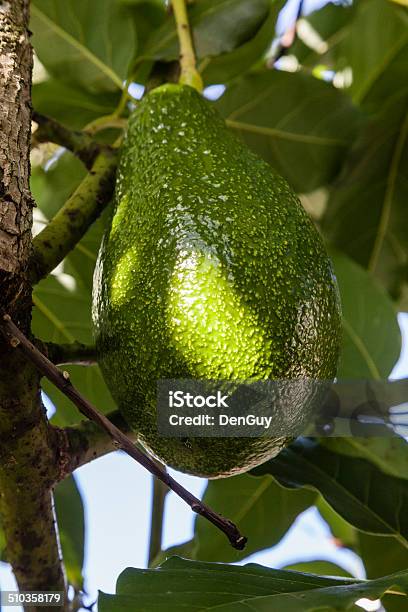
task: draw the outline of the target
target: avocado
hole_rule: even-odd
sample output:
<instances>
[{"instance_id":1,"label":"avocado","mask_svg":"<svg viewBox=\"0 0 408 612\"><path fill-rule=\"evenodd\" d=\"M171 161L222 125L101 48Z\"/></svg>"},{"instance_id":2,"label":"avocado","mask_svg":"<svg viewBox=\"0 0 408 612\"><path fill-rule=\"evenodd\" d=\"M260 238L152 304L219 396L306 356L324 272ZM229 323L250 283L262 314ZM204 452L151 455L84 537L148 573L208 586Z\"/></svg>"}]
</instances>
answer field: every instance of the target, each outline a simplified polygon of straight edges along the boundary
<instances>
[{"instance_id":1,"label":"avocado","mask_svg":"<svg viewBox=\"0 0 408 612\"><path fill-rule=\"evenodd\" d=\"M109 388L126 420L137 433L143 446L164 463L186 473L215 478L244 472L276 455L292 438L167 438L158 436L156 420L156 386L159 379L251 380L274 379L333 379L336 372L340 332L340 309L336 281L321 238L288 184L229 131L223 119L201 95L187 85L166 84L150 92L131 115L121 155L110 222L102 242L94 275L93 318L100 367ZM305 393L287 398L288 421L304 420L310 398L305 386Z\"/></svg>"}]
</instances>

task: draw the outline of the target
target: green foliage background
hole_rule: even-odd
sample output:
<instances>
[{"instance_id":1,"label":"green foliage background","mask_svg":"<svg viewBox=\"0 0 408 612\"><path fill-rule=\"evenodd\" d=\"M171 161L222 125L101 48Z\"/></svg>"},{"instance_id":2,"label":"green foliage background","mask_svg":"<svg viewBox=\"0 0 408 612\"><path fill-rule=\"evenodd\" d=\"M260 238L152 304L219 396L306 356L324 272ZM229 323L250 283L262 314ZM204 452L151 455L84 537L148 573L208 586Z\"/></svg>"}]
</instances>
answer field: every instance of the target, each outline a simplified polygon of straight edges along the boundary
<instances>
[{"instance_id":1,"label":"green foliage background","mask_svg":"<svg viewBox=\"0 0 408 612\"><path fill-rule=\"evenodd\" d=\"M226 92L213 104L242 139L287 178L299 194L331 250L343 306L343 340L339 377L385 379L390 373L400 353L400 335L396 314L407 309L408 253L408 8L390 0L358 0L351 5L328 4L305 19L321 38L318 52L299 36L288 53L296 58L297 72L274 69L270 48L282 0L197 0L189 10L204 85L225 84ZM132 610L303 610L352 608L359 597L382 597L386 610L404 610L407 606L408 574L408 446L403 438L298 440L275 459L246 475L209 483L203 499L237 523L249 538L249 548L238 555L208 523L197 517L194 540L161 555L157 563L171 553L191 558L190 562L173 559L150 571L128 569L119 577L116 596L101 595L99 609L105 612ZM33 45L41 66L33 90L33 107L72 128L80 128L115 112L127 83L147 84L159 65L162 73L179 55L174 20L161 0L33 0L31 4ZM90 301L93 269L104 224L103 215L55 273L39 283L34 292L34 332L44 340L91 342ZM301 511L316 504L338 541L361 556L370 582L344 577L342 568L317 562L303 563L298 574L252 566L211 565L213 561L228 563L278 543ZM69 152L58 151L49 162L46 152L33 158L32 190L40 212L36 214L39 226L51 218L82 179L86 171ZM79 588L82 584L84 525L82 502L73 480L57 487L57 504L62 544L70 581ZM102 410L108 411L115 407L97 368L71 367L72 382ZM53 421L60 426L79 422L78 413L61 394L45 384L45 390L58 407ZM306 571L339 576L331 579L305 575ZM110 141L119 133L108 129L102 136ZM352 74L351 84L339 88L339 83Z\"/></svg>"}]
</instances>

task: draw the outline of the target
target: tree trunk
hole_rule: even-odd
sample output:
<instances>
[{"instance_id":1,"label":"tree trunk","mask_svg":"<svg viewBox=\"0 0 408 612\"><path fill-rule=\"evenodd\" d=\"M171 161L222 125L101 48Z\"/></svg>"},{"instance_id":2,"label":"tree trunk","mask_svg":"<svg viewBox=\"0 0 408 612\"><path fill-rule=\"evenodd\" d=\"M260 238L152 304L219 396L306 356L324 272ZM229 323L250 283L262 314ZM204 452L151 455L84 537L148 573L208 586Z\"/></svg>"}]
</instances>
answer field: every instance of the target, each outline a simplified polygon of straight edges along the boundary
<instances>
[{"instance_id":1,"label":"tree trunk","mask_svg":"<svg viewBox=\"0 0 408 612\"><path fill-rule=\"evenodd\" d=\"M65 583L55 525L51 486L54 480L57 448L51 429L48 424L40 395L39 375L18 349L10 347L0 334L0 515L7 542L6 557L13 567L20 591L35 590L52 590L65 591ZM0 229L0 314L9 313L26 334L30 333L32 289L26 275L27 265L31 250L32 200L29 188L30 165L29 160L31 121L31 90L32 50L29 39L28 24L29 0L0 0Z\"/></svg>"}]
</instances>

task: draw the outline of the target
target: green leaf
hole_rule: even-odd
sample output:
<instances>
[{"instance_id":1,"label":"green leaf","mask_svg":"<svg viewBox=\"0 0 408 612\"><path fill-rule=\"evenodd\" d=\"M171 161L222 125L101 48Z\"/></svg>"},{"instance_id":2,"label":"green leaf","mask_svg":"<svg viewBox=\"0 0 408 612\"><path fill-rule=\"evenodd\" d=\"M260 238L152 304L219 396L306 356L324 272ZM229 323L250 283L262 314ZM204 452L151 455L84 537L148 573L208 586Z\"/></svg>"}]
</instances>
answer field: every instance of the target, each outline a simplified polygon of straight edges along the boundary
<instances>
[{"instance_id":1,"label":"green leaf","mask_svg":"<svg viewBox=\"0 0 408 612\"><path fill-rule=\"evenodd\" d=\"M267 17L269 9L269 0L204 0L192 6L189 12L189 19L192 27L195 50L198 58L203 58L229 52L253 37ZM174 19L172 18L166 21L164 25L155 32L147 45L143 54L145 58L169 61L179 59L179 49Z\"/></svg>"},{"instance_id":2,"label":"green leaf","mask_svg":"<svg viewBox=\"0 0 408 612\"><path fill-rule=\"evenodd\" d=\"M306 193L331 181L338 173L341 161L353 139L361 117L344 94L330 85L303 73L292 74L274 70L248 75L232 83L216 105L230 127L236 131L250 147L278 170L298 192Z\"/></svg>"},{"instance_id":3,"label":"green leaf","mask_svg":"<svg viewBox=\"0 0 408 612\"><path fill-rule=\"evenodd\" d=\"M53 117L63 124L73 129L78 129L82 128L89 123L99 117L112 114L117 107L121 96L119 90L115 92L105 92L102 96L99 94L94 94L72 86L56 79L51 78L43 82L34 85L32 89L32 95L33 105L36 111L42 114Z\"/></svg>"},{"instance_id":4,"label":"green leaf","mask_svg":"<svg viewBox=\"0 0 408 612\"><path fill-rule=\"evenodd\" d=\"M280 11L285 4L284 0L271 0L268 15L256 34L252 38L229 53L213 57L205 58L199 65L199 69L206 84L227 83L237 76L241 76L263 59L270 46L275 34L276 22Z\"/></svg>"},{"instance_id":5,"label":"green leaf","mask_svg":"<svg viewBox=\"0 0 408 612\"><path fill-rule=\"evenodd\" d=\"M358 3L352 25L344 42L344 50L352 69L353 79L350 92L356 102L363 105L369 110L379 109L390 96L394 95L400 84L406 84L406 69L408 58L408 11L406 7L399 6L394 3L381 0L366 0Z\"/></svg>"},{"instance_id":6,"label":"green leaf","mask_svg":"<svg viewBox=\"0 0 408 612\"><path fill-rule=\"evenodd\" d=\"M339 181L332 190L323 223L323 231L330 240L379 279L396 299L400 294L402 281L407 279L408 257L408 243L405 229L408 223L408 210L406 203L408 196L408 186L405 175L408 162L408 88L390 101L375 120L371 121L362 132L349 154Z\"/></svg>"},{"instance_id":7,"label":"green leaf","mask_svg":"<svg viewBox=\"0 0 408 612\"><path fill-rule=\"evenodd\" d=\"M408 547L408 481L384 474L371 463L362 459L352 458L329 451L315 441L303 438L298 440L280 453L277 457L251 471L256 476L272 475L283 485L293 488L306 487L319 491L328 503L348 522L359 529L370 533L396 536L401 544Z\"/></svg>"},{"instance_id":8,"label":"green leaf","mask_svg":"<svg viewBox=\"0 0 408 612\"><path fill-rule=\"evenodd\" d=\"M333 536L340 544L340 545L354 550L357 548L358 542L357 530L347 522L326 502L324 498L320 496L317 502L316 506L321 517L327 524Z\"/></svg>"},{"instance_id":9,"label":"green leaf","mask_svg":"<svg viewBox=\"0 0 408 612\"><path fill-rule=\"evenodd\" d=\"M301 562L285 566L281 569L287 570L291 570L299 572L318 574L318 575L330 577L331 576L338 576L347 578L353 576L343 568L331 562L324 560L315 560L311 561Z\"/></svg>"},{"instance_id":10,"label":"green leaf","mask_svg":"<svg viewBox=\"0 0 408 612\"><path fill-rule=\"evenodd\" d=\"M115 0L100 0L96 3L91 0L66 0L62 1L48 0L34 0L31 4L31 28L34 34L33 39L34 48L40 60L48 72L58 79L94 93L103 93L122 89L122 85L128 74L128 66L135 53L136 39L132 20L124 7Z\"/></svg>"},{"instance_id":11,"label":"green leaf","mask_svg":"<svg viewBox=\"0 0 408 612\"><path fill-rule=\"evenodd\" d=\"M408 552L407 548L403 546L393 537L382 537L370 535L362 532L358 532L359 547L359 551L365 566L368 578L376 578L389 573L393 573L408 568Z\"/></svg>"},{"instance_id":12,"label":"green leaf","mask_svg":"<svg viewBox=\"0 0 408 612\"><path fill-rule=\"evenodd\" d=\"M408 479L408 443L404 438L394 437L339 437L322 439L322 443L331 451L351 457L362 458L370 461L385 473L401 478Z\"/></svg>"},{"instance_id":13,"label":"green leaf","mask_svg":"<svg viewBox=\"0 0 408 612\"><path fill-rule=\"evenodd\" d=\"M291 491L282 487L274 481L269 475L259 479L255 479L247 474L243 474L232 478L210 481L204 494L203 501L208 505L217 509L219 513L233 521L248 538L248 544L244 551L237 551L232 548L224 535L215 530L211 524L201 517L197 518L195 526L195 536L197 543L194 553L194 558L207 561L216 561L235 562L246 557L256 551L268 548L278 543L283 536L292 525L298 515L314 503L316 495L310 491Z\"/></svg>"},{"instance_id":14,"label":"green leaf","mask_svg":"<svg viewBox=\"0 0 408 612\"><path fill-rule=\"evenodd\" d=\"M364 564L368 578L377 578L384 574L388 574L408 568L408 550L402 546L392 537L378 537L359 532L359 552ZM383 606L387 612L406 612L406 600L398 596L386 594L382 599Z\"/></svg>"},{"instance_id":15,"label":"green leaf","mask_svg":"<svg viewBox=\"0 0 408 612\"><path fill-rule=\"evenodd\" d=\"M364 597L377 598L390 588L405 594L408 588L408 572L402 572L373 581L364 581L328 578L298 572L270 569L254 564L240 566L193 562L173 557L157 569L147 570L127 568L120 576L117 583L116 596L100 593L98 603L99 612L177 612L184 610L191 612L201 612L213 610L219 612L243 612L249 610L256 612L268 612L273 609L282 612L306 612L319 609L329 609L344 610L349 608L359 599Z\"/></svg>"},{"instance_id":16,"label":"green leaf","mask_svg":"<svg viewBox=\"0 0 408 612\"><path fill-rule=\"evenodd\" d=\"M82 571L84 559L85 523L84 510L81 495L76 484L74 477L70 477L59 483L56 488L54 494L55 506L64 563L69 583L79 590L83 587L83 582Z\"/></svg>"},{"instance_id":17,"label":"green leaf","mask_svg":"<svg viewBox=\"0 0 408 612\"><path fill-rule=\"evenodd\" d=\"M388 377L400 354L401 342L401 336L394 306L385 292L366 271L346 256L335 252L331 252L331 257L339 286L342 306L343 333L341 351L337 376L341 379L365 378L378 379L384 379Z\"/></svg>"}]
</instances>

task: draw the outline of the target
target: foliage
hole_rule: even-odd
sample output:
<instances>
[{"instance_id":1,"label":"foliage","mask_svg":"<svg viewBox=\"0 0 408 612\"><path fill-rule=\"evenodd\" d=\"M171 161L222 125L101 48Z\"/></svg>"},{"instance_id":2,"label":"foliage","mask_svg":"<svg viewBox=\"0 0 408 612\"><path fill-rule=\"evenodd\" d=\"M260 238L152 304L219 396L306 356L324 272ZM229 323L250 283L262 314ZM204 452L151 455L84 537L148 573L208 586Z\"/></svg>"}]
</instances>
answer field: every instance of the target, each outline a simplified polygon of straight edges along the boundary
<instances>
[{"instance_id":1,"label":"foliage","mask_svg":"<svg viewBox=\"0 0 408 612\"><path fill-rule=\"evenodd\" d=\"M214 103L232 130L282 174L303 195L318 189L327 195L311 213L330 249L343 304L343 340L339 376L345 378L387 378L399 355L400 337L396 313L407 306L408 228L407 187L408 135L406 70L408 63L408 8L387 0L357 0L353 6L328 4L305 19L322 38L317 46L308 37L298 38L290 51L299 62L299 71L290 73L274 69L269 50L282 1L276 0L204 0L191 5L190 11L201 72L206 85L225 84L225 94ZM101 612L117 610L216 610L308 610L316 607L346 609L362 597L378 598L391 589L383 600L390 609L397 609L407 588L408 510L407 468L408 447L404 439L387 438L298 441L252 473L208 484L204 500L237 522L249 538L248 554L277 544L301 512L315 503L336 537L360 555L371 582L344 581L247 565L238 567L201 562L236 561L244 557L228 548L216 531L200 518L196 519L194 540L178 550L195 561L171 559L152 571L128 569L119 578L116 596L100 595ZM47 74L33 88L33 107L73 128L82 128L90 122L115 113L126 87L126 79L148 85L157 74L171 77L178 51L173 18L160 0L32 0L33 46ZM54 274L39 283L34 292L33 331L44 340L91 342L90 299L93 269L104 225L102 216ZM84 169L69 153L57 154L47 166L33 163L32 189L44 223L52 217L84 176ZM57 504L63 549L71 582L80 587L84 537L81 500L72 480L57 489ZM115 406L96 368L75 367L70 368L75 385L103 411ZM46 389L56 404L55 424L72 425L81 420L78 412L48 385ZM338 87L352 71L352 85ZM320 564L315 571L327 572Z\"/></svg>"}]
</instances>

